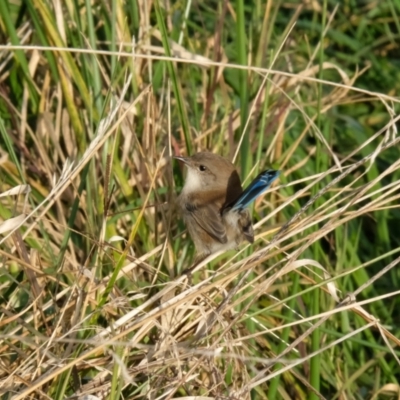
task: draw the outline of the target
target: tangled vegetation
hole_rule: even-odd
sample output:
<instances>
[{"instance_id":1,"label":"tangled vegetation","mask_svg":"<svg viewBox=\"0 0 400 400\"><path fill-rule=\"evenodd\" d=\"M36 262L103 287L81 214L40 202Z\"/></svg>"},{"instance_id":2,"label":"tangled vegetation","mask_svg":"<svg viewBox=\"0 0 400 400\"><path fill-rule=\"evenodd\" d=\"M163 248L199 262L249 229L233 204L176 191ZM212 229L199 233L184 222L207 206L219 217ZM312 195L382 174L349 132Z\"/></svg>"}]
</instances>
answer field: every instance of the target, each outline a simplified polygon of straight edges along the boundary
<instances>
[{"instance_id":1,"label":"tangled vegetation","mask_svg":"<svg viewBox=\"0 0 400 400\"><path fill-rule=\"evenodd\" d=\"M89 394L99 399L398 399L400 370L399 351L400 152L399 117L400 70L399 65L400 10L398 2L333 2L209 1L169 2L134 0L106 2L19 0L0 3L0 216L0 389L1 399L82 399ZM234 160L246 186L260 170L270 167L281 170L280 178L252 209L257 241L238 250L212 256L196 267L190 279L183 273L194 261L194 248L173 203L183 184L183 169L170 155L184 155L206 149Z\"/></svg>"}]
</instances>

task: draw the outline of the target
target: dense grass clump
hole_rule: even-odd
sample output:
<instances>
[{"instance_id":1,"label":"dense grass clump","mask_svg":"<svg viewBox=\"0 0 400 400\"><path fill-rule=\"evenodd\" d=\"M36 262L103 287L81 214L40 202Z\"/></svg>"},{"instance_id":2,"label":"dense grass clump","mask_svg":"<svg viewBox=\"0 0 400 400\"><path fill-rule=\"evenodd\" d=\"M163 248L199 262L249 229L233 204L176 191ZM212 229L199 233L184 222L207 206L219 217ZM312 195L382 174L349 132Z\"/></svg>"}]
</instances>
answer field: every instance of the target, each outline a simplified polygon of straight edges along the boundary
<instances>
[{"instance_id":1,"label":"dense grass clump","mask_svg":"<svg viewBox=\"0 0 400 400\"><path fill-rule=\"evenodd\" d=\"M108 399L289 399L382 399L399 397L399 343L400 162L399 111L400 74L399 63L400 10L397 2L277 2L259 1L187 2L133 1L121 2L51 2L39 0L0 2L0 218L0 395L2 399L49 399L82 398L86 394ZM234 160L245 186L258 172L271 166L283 172L268 194L257 200L252 210L256 232L256 243L228 253L213 255L196 267L190 279L181 272L190 267L196 255L173 201L183 185L183 170L170 156L191 154L207 149Z\"/></svg>"}]
</instances>

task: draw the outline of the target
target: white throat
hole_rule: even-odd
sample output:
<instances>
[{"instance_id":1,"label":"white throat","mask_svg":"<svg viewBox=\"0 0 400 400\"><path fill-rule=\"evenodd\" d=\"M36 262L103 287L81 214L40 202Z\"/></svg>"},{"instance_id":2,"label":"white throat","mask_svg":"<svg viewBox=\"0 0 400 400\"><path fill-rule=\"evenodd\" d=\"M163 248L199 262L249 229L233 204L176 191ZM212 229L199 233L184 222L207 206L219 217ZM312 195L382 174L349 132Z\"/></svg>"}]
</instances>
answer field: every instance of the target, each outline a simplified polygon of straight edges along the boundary
<instances>
[{"instance_id":1,"label":"white throat","mask_svg":"<svg viewBox=\"0 0 400 400\"><path fill-rule=\"evenodd\" d=\"M185 182L183 189L183 192L188 193L195 192L201 189L203 185L202 186L201 178L197 171L191 168L188 168L188 170Z\"/></svg>"}]
</instances>

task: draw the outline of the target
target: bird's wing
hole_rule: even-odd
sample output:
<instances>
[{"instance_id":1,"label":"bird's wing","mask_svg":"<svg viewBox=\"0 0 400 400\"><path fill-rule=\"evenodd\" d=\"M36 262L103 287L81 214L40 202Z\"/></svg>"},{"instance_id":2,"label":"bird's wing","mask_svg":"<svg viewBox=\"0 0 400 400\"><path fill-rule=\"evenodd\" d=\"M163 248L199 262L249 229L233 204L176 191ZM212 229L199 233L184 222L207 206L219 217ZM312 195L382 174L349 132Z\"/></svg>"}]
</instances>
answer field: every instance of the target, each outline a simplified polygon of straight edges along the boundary
<instances>
[{"instance_id":1,"label":"bird's wing","mask_svg":"<svg viewBox=\"0 0 400 400\"><path fill-rule=\"evenodd\" d=\"M220 213L216 205L209 204L206 206L197 206L194 204L185 204L186 209L193 218L195 222L215 240L221 243L227 243L227 239L225 227L224 227Z\"/></svg>"}]
</instances>

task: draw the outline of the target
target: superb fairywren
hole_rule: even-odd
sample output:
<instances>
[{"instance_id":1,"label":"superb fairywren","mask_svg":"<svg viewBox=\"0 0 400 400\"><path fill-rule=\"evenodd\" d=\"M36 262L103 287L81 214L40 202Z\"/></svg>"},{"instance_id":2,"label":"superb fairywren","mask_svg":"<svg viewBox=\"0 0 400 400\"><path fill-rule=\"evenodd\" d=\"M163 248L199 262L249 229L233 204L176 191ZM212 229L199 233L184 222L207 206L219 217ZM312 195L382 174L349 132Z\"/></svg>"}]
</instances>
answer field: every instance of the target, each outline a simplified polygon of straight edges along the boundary
<instances>
[{"instance_id":1,"label":"superb fairywren","mask_svg":"<svg viewBox=\"0 0 400 400\"><path fill-rule=\"evenodd\" d=\"M273 170L267 170L259 174L243 192L240 178L233 164L223 157L207 152L201 152L189 157L173 157L185 163L188 170L184 186L178 198L178 203L188 230L195 244L198 259L220 250L227 250L235 248L244 240L254 243L254 235L252 223L249 211L246 207L257 197L262 194L279 175L279 171Z\"/></svg>"}]
</instances>

